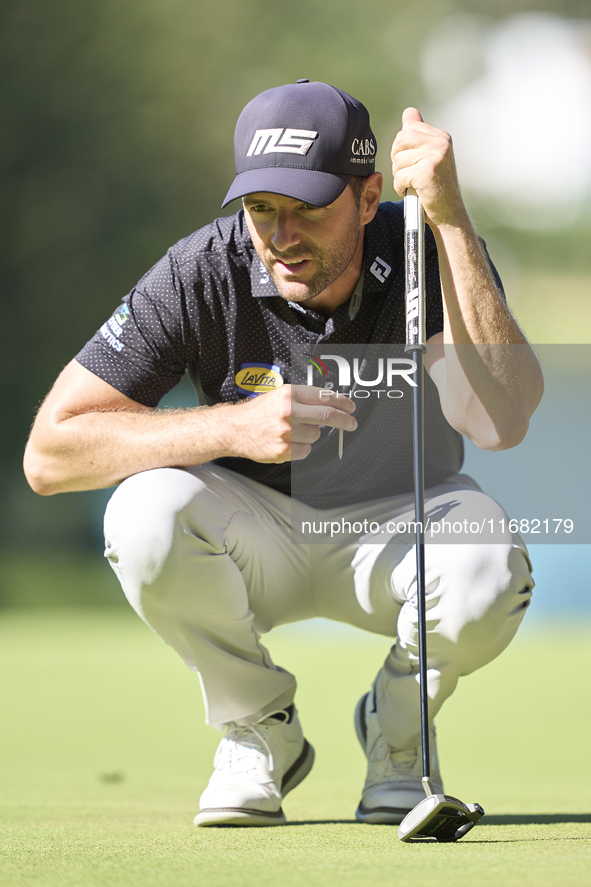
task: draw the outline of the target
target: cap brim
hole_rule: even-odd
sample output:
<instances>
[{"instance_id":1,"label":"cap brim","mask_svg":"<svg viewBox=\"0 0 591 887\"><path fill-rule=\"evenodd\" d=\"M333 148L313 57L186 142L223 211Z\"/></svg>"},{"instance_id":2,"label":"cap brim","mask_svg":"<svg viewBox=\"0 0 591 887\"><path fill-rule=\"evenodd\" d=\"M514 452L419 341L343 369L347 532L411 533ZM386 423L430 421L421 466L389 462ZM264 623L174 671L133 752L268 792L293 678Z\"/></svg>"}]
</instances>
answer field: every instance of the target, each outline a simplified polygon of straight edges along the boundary
<instances>
[{"instance_id":1,"label":"cap brim","mask_svg":"<svg viewBox=\"0 0 591 887\"><path fill-rule=\"evenodd\" d=\"M326 206L335 201L343 192L351 179L351 175L336 175L315 170L288 168L265 168L248 170L237 175L224 200L222 208L233 200L252 193L261 192L274 193L293 198L317 206Z\"/></svg>"}]
</instances>

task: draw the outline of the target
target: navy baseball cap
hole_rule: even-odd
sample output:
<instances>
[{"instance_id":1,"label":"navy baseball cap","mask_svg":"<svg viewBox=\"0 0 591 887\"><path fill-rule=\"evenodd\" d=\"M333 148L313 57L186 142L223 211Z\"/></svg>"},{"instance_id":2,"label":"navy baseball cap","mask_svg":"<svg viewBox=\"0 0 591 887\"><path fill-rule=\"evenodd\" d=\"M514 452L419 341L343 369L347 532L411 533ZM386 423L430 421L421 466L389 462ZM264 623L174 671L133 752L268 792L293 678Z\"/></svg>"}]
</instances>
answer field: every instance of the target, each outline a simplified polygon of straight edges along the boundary
<instances>
[{"instance_id":1,"label":"navy baseball cap","mask_svg":"<svg viewBox=\"0 0 591 887\"><path fill-rule=\"evenodd\" d=\"M269 192L291 197L316 206L325 206L336 200L344 190L352 176L368 176L375 171L376 140L371 128L367 109L349 94L325 83L300 80L295 83L266 90L246 105L237 122L234 138L236 177L221 206L226 206L230 201L254 192Z\"/></svg>"}]
</instances>

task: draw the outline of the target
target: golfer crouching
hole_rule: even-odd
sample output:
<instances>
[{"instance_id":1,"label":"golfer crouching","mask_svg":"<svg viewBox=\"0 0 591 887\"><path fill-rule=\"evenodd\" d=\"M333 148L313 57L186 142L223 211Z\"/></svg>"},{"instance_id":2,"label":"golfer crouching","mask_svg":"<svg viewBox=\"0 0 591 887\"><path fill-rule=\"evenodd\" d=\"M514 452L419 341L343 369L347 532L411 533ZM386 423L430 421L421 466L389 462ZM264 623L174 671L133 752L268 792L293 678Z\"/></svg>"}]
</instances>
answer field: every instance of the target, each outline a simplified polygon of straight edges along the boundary
<instances>
[{"instance_id":1,"label":"golfer crouching","mask_svg":"<svg viewBox=\"0 0 591 887\"><path fill-rule=\"evenodd\" d=\"M295 703L295 677L273 661L260 638L277 625L322 616L384 636L385 663L355 708L355 726L369 763L356 818L367 823L397 823L422 799L416 593L409 379L404 377L405 289L402 203L380 202L383 178L375 169L376 143L364 105L330 85L303 80L264 91L244 107L235 131L236 176L222 205L241 198L242 208L185 237L148 271L60 375L39 412L26 450L25 469L31 488L43 495L117 485L105 516L106 554L133 609L200 675L208 723L224 733L194 822L199 826L283 824L282 799L310 773L315 752L303 733ZM519 445L544 388L539 364L507 307L500 280L461 200L450 135L425 123L416 109L408 108L392 148L393 186L399 195L414 187L424 208L426 223L426 354L425 511L436 531L426 535L429 715L431 722L462 677L489 663L511 643L530 601L533 583L526 545L509 530L505 512L462 471L463 436L487 451ZM197 408L157 411L157 404L188 370L200 400ZM316 539L313 522L343 525L344 532ZM443 791L432 726L432 787ZM482 526L483 533L455 532L453 526ZM384 385L373 385L381 366Z\"/></svg>"}]
</instances>

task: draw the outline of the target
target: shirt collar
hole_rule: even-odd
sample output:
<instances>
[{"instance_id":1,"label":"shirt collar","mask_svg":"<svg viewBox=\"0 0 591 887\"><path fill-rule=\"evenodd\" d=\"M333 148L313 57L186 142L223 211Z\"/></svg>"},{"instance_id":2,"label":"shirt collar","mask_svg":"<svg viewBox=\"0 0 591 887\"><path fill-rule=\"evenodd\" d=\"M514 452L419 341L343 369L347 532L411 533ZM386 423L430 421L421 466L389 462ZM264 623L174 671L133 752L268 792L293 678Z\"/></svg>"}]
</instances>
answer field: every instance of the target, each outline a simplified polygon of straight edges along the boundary
<instances>
[{"instance_id":1,"label":"shirt collar","mask_svg":"<svg viewBox=\"0 0 591 887\"><path fill-rule=\"evenodd\" d=\"M279 296L277 289L267 270L256 252L254 250L250 274L251 274L251 284L252 296L256 298L267 297L275 297Z\"/></svg>"}]
</instances>

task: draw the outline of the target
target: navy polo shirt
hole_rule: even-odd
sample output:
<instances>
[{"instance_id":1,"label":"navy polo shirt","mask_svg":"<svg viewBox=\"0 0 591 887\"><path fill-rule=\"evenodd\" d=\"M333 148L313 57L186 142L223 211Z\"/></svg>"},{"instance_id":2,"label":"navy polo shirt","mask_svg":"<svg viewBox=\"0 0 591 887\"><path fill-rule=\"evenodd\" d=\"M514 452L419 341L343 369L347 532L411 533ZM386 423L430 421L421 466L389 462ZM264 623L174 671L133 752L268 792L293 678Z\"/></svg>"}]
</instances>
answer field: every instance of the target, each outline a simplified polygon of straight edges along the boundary
<instances>
[{"instance_id":1,"label":"navy polo shirt","mask_svg":"<svg viewBox=\"0 0 591 887\"><path fill-rule=\"evenodd\" d=\"M154 407L188 370L201 404L235 402L281 383L305 383L310 377L304 354L357 353L348 346L357 346L367 380L376 378L371 362L378 346L385 346L384 355L404 356L405 324L403 204L384 202L365 230L363 280L354 297L329 317L282 299L255 251L242 212L217 220L178 242L139 282L75 359L87 369L133 400ZM344 459L337 460L337 430L325 428L305 461L276 465L235 458L219 459L219 464L320 508L391 496L412 490L412 443L411 398L408 391L397 401L375 396L376 390L358 399L355 393L359 430L345 434ZM428 487L459 471L463 458L462 438L443 418L435 385L426 375L425 400L425 474ZM427 339L444 329L436 246L428 228L426 232L426 317ZM314 385L333 384L321 376L313 377Z\"/></svg>"}]
</instances>

